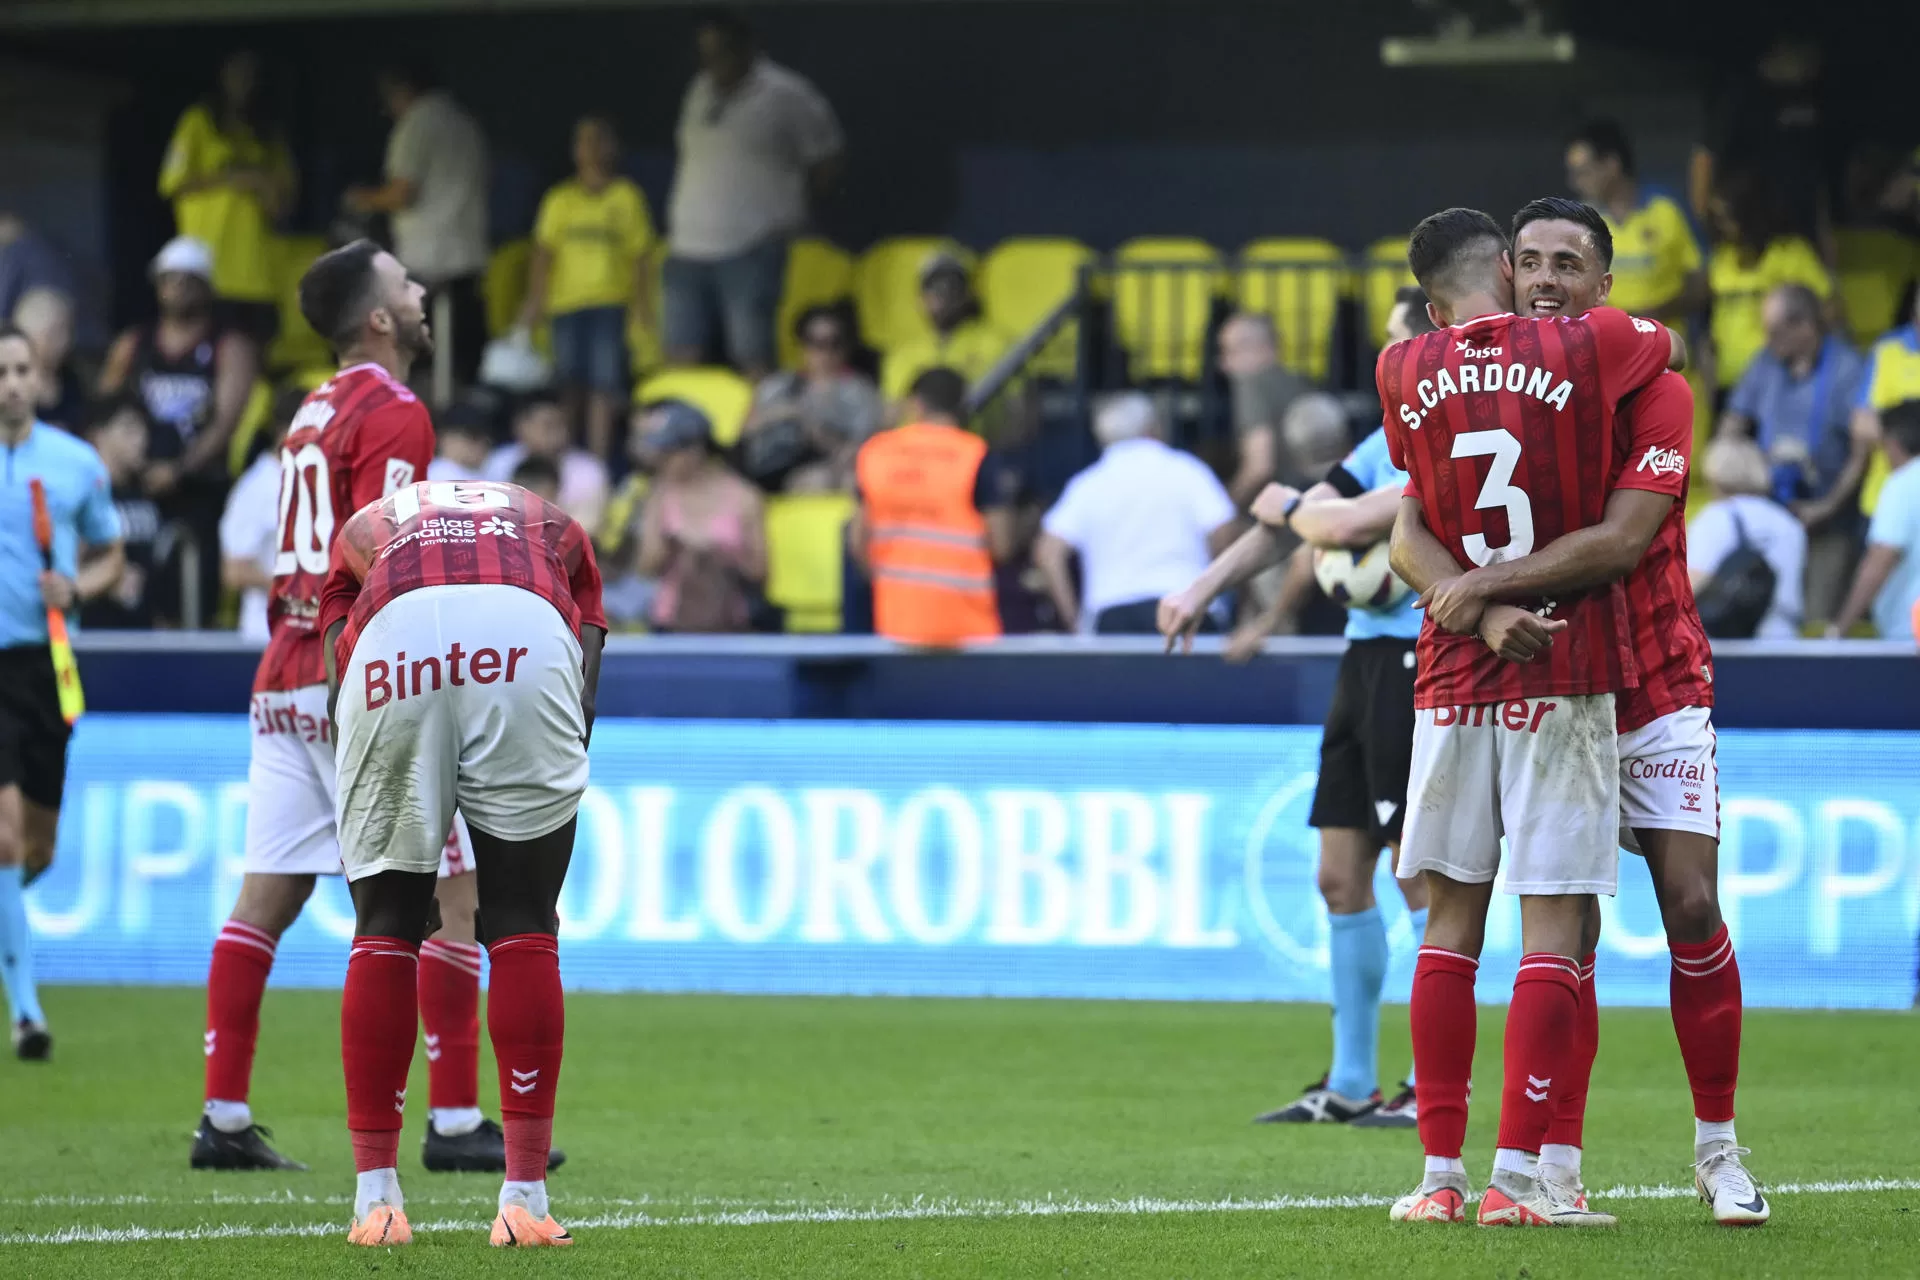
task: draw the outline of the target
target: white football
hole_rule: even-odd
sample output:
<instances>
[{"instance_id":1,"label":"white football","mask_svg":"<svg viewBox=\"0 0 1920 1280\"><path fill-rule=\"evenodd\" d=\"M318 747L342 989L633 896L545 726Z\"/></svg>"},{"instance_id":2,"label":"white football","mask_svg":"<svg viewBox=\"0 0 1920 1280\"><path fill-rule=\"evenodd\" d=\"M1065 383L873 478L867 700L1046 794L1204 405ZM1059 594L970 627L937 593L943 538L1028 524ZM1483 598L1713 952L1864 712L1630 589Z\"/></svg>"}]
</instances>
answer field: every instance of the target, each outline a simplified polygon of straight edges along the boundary
<instances>
[{"instance_id":1,"label":"white football","mask_svg":"<svg viewBox=\"0 0 1920 1280\"><path fill-rule=\"evenodd\" d=\"M1391 609L1409 594L1410 588L1393 573L1389 564L1389 543L1383 540L1360 552L1344 548L1316 550L1314 559L1317 582L1328 597L1345 607L1381 611Z\"/></svg>"}]
</instances>

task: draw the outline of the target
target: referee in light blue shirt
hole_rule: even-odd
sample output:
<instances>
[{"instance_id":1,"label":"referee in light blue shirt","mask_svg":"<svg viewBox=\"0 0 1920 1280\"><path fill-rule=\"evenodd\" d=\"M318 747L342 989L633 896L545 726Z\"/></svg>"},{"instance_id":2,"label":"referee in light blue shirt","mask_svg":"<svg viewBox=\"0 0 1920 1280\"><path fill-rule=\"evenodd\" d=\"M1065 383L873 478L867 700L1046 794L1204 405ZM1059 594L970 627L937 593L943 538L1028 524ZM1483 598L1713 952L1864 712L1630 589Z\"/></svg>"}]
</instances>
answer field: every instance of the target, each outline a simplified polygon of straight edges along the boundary
<instances>
[{"instance_id":1,"label":"referee in light blue shirt","mask_svg":"<svg viewBox=\"0 0 1920 1280\"><path fill-rule=\"evenodd\" d=\"M1390 953L1386 926L1372 889L1381 848L1397 850L1404 813L1414 726L1413 699L1420 617L1410 593L1388 610L1349 609L1347 640L1323 734L1317 785L1308 821L1320 834L1318 881L1329 915L1329 944L1333 1013L1333 1052L1329 1073L1290 1105L1258 1118L1265 1123L1348 1123L1361 1127L1413 1127L1417 1122L1416 1092L1410 1077L1390 1099L1378 1087L1379 1012ZM1288 527L1306 543L1296 554L1312 555L1315 548L1352 548L1356 554L1390 535L1408 477L1390 462L1384 429L1376 429L1320 482L1304 494L1270 485L1253 507L1263 523ZM1421 291L1407 288L1397 298L1388 333L1396 340L1432 330ZM1423 883L1399 880L1417 942L1424 932L1427 901Z\"/></svg>"},{"instance_id":2,"label":"referee in light blue shirt","mask_svg":"<svg viewBox=\"0 0 1920 1280\"><path fill-rule=\"evenodd\" d=\"M70 730L61 713L49 645L46 609L55 606L75 615L79 603L113 588L125 566L122 533L104 465L92 446L34 418L36 372L30 341L15 327L0 322L0 977L6 987L13 1049L21 1059L45 1059L52 1043L35 991L31 941L23 898L23 875L37 875L52 859L63 788ZM53 523L52 568L47 570L34 529L31 483L42 484ZM105 550L80 569L81 544Z\"/></svg>"}]
</instances>

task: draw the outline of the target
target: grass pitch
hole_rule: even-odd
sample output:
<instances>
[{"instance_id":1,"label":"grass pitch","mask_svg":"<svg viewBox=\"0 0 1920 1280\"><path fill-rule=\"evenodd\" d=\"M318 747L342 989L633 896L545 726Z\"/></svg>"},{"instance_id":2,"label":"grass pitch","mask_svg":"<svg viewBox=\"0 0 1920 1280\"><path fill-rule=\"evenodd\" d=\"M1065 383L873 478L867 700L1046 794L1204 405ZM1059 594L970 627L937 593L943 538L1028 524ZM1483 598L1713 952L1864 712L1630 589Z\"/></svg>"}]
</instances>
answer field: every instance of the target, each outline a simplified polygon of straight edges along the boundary
<instances>
[{"instance_id":1,"label":"grass pitch","mask_svg":"<svg viewBox=\"0 0 1920 1280\"><path fill-rule=\"evenodd\" d=\"M58 1056L46 1066L0 1061L0 1277L194 1277L433 1275L916 1277L1033 1276L1788 1277L1920 1275L1920 1162L1914 1161L1912 1073L1920 1026L1909 1014L1748 1014L1739 1126L1776 1211L1764 1230L1718 1229L1690 1193L1690 1101L1664 1010L1606 1011L1588 1131L1587 1182L1623 1221L1616 1231L1559 1232L1392 1226L1383 1206L1417 1179L1421 1158L1412 1132L1251 1126L1250 1116L1288 1099L1326 1065L1327 1013L1315 1006L572 996L557 1138L572 1158L549 1185L577 1246L529 1257L485 1247L497 1184L491 1177L428 1175L417 1166L426 1090L424 1059L416 1059L402 1171L417 1242L403 1250L356 1250L343 1242L353 1183L337 1047L337 993L272 991L264 1015L253 1105L283 1150L315 1166L307 1175L205 1175L186 1168L200 1091L200 991L55 988L48 997ZM1469 1170L1486 1178L1498 1095L1501 1010L1483 1011ZM1395 1076L1408 1061L1404 1009L1389 1009L1382 1068ZM492 1062L482 1060L482 1099L493 1113Z\"/></svg>"}]
</instances>

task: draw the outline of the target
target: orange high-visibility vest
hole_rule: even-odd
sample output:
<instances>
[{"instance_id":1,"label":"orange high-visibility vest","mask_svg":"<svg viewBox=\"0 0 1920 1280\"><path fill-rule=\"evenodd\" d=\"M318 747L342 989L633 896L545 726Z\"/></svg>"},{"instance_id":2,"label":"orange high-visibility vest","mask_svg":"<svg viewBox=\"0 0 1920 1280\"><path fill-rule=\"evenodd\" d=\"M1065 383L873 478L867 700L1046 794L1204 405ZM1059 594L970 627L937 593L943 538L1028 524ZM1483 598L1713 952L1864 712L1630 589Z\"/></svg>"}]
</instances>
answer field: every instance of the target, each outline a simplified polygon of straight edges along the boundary
<instances>
[{"instance_id":1,"label":"orange high-visibility vest","mask_svg":"<svg viewBox=\"0 0 1920 1280\"><path fill-rule=\"evenodd\" d=\"M875 632L904 644L948 648L1001 635L985 520L974 504L975 484L988 447L982 439L958 427L918 423L884 431L862 445L855 469L867 525L869 567L873 585Z\"/></svg>"}]
</instances>

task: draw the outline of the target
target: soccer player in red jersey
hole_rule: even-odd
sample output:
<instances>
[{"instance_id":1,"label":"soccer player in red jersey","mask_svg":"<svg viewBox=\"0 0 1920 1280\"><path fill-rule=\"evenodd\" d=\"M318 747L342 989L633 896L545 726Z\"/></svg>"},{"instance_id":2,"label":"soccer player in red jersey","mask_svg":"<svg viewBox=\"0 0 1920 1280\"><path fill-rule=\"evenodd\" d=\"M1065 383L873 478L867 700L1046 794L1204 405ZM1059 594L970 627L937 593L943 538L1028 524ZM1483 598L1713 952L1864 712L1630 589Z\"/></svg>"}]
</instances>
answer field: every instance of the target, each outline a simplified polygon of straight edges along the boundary
<instances>
[{"instance_id":1,"label":"soccer player in red jersey","mask_svg":"<svg viewBox=\"0 0 1920 1280\"><path fill-rule=\"evenodd\" d=\"M550 1215L545 1184L565 1014L555 936L557 900L573 848L577 809L588 779L587 746L605 628L600 577L585 529L554 506L514 484L436 482L411 485L359 510L335 543L318 620L326 639L329 710L339 730L337 812L342 858L357 914L340 1015L349 1125L358 1175L350 1242L367 1245L406 1243L410 1236L395 1164L417 1019L416 965L434 896L441 843L456 806L467 818L477 863L479 906L491 962L487 1021L498 1065L507 1164L491 1241L498 1246L568 1245L572 1240Z\"/></svg>"},{"instance_id":2,"label":"soccer player in red jersey","mask_svg":"<svg viewBox=\"0 0 1920 1280\"><path fill-rule=\"evenodd\" d=\"M1614 1219L1553 1199L1537 1178L1538 1157L1578 1012L1581 932L1594 894L1616 890L1618 810L1614 694L1637 684L1623 591L1616 585L1538 602L1539 615L1511 606L1490 606L1479 620L1480 637L1448 633L1429 616L1421 632L1413 763L1400 874L1426 873L1431 913L1415 973L1411 1017L1427 1168L1421 1187L1394 1205L1395 1220L1463 1221L1467 1184L1461 1156L1474 1031L1473 979L1504 835L1508 891L1520 894L1524 948L1508 1019L1500 1134L1492 1179L1478 1212L1482 1225L1609 1226ZM1377 376L1393 458L1410 476L1396 528L1396 569L1402 557L1400 524L1428 526L1454 560L1484 565L1528 555L1539 545L1602 520L1618 402L1683 359L1683 344L1659 325L1609 310L1549 321L1513 316L1512 267L1504 234L1483 212L1453 209L1429 217L1414 231L1408 258L1442 330L1398 344L1381 355Z\"/></svg>"},{"instance_id":3,"label":"soccer player in red jersey","mask_svg":"<svg viewBox=\"0 0 1920 1280\"><path fill-rule=\"evenodd\" d=\"M342 369L303 402L283 445L278 559L271 602L271 636L255 679L243 885L238 900L214 947L209 973L204 1113L195 1136L190 1165L205 1169L303 1169L273 1149L253 1121L248 1100L261 1001L279 938L298 917L319 875L340 874L334 822L334 745L327 717L317 608L337 525L366 502L423 476L434 453L434 432L426 409L403 383L410 366L433 349L419 286L392 255L363 240L326 254L314 263L299 284L302 313L335 347ZM429 1168L499 1170L505 1161L502 1135L477 1109L479 949L472 931L474 888L462 823L446 839L441 927L423 955L421 975L433 1106L424 1159Z\"/></svg>"},{"instance_id":4,"label":"soccer player in red jersey","mask_svg":"<svg viewBox=\"0 0 1920 1280\"><path fill-rule=\"evenodd\" d=\"M1623 581L1641 685L1617 698L1622 845L1646 856L1672 954L1670 1005L1694 1101L1696 1187L1724 1225L1759 1225L1771 1215L1766 1199L1742 1163L1733 1125L1742 1006L1739 972L1717 897L1718 817L1711 650L1694 602L1687 567L1685 505L1693 435L1694 399L1684 378L1668 372L1622 405L1613 481L1602 522L1559 539L1530 556L1465 572L1455 563L1450 581L1426 586L1429 612L1440 625L1467 631L1489 602L1526 600ZM1517 300L1533 316L1577 314L1607 302L1612 237L1601 215L1574 200L1542 199L1520 209L1512 225ZM1561 1199L1585 1202L1581 1182L1582 1126L1597 1033L1593 954L1600 926L1597 902L1586 929L1575 1059L1558 1083L1555 1116L1541 1151L1541 1177Z\"/></svg>"}]
</instances>

